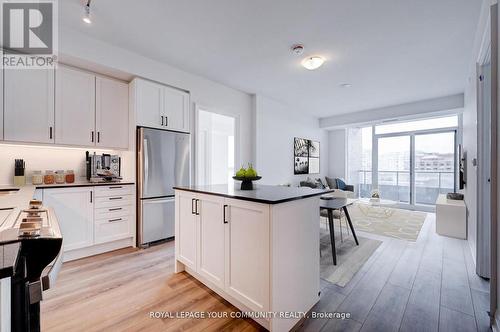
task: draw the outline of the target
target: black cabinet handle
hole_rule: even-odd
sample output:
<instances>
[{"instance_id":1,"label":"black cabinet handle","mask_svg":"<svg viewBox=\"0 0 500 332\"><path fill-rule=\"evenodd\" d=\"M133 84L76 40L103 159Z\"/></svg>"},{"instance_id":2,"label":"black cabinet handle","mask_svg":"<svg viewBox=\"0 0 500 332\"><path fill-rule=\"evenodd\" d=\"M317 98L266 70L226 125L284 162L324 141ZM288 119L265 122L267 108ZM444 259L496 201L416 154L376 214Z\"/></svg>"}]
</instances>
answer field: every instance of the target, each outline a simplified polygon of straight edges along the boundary
<instances>
[{"instance_id":1,"label":"black cabinet handle","mask_svg":"<svg viewBox=\"0 0 500 332\"><path fill-rule=\"evenodd\" d=\"M192 214L195 215L196 213L194 205L195 201L194 197L192 200L192 207L191 205L192 209Z\"/></svg>"},{"instance_id":2,"label":"black cabinet handle","mask_svg":"<svg viewBox=\"0 0 500 332\"><path fill-rule=\"evenodd\" d=\"M168 126L168 116L165 116L166 122L165 126Z\"/></svg>"},{"instance_id":3,"label":"black cabinet handle","mask_svg":"<svg viewBox=\"0 0 500 332\"><path fill-rule=\"evenodd\" d=\"M108 210L111 212L114 211L118 211L123 209L121 208L112 208Z\"/></svg>"},{"instance_id":4,"label":"black cabinet handle","mask_svg":"<svg viewBox=\"0 0 500 332\"><path fill-rule=\"evenodd\" d=\"M93 201L93 193L94 192L90 191L90 203L94 202Z\"/></svg>"},{"instance_id":5,"label":"black cabinet handle","mask_svg":"<svg viewBox=\"0 0 500 332\"><path fill-rule=\"evenodd\" d=\"M97 132L97 143L100 143L100 132Z\"/></svg>"},{"instance_id":6,"label":"black cabinet handle","mask_svg":"<svg viewBox=\"0 0 500 332\"><path fill-rule=\"evenodd\" d=\"M109 222L112 222L121 221L122 219L123 218L119 218L115 219L111 219L107 221Z\"/></svg>"},{"instance_id":7,"label":"black cabinet handle","mask_svg":"<svg viewBox=\"0 0 500 332\"><path fill-rule=\"evenodd\" d=\"M196 215L200 215L199 208L199 199L196 199Z\"/></svg>"},{"instance_id":8,"label":"black cabinet handle","mask_svg":"<svg viewBox=\"0 0 500 332\"><path fill-rule=\"evenodd\" d=\"M108 199L110 200L120 200L124 197L112 197L110 198Z\"/></svg>"},{"instance_id":9,"label":"black cabinet handle","mask_svg":"<svg viewBox=\"0 0 500 332\"><path fill-rule=\"evenodd\" d=\"M228 205L224 205L223 208L223 220L224 224L227 224L228 222L226 219L226 211L228 207Z\"/></svg>"},{"instance_id":10,"label":"black cabinet handle","mask_svg":"<svg viewBox=\"0 0 500 332\"><path fill-rule=\"evenodd\" d=\"M53 137L53 128L51 125L49 128L49 139L52 139Z\"/></svg>"},{"instance_id":11,"label":"black cabinet handle","mask_svg":"<svg viewBox=\"0 0 500 332\"><path fill-rule=\"evenodd\" d=\"M121 186L111 186L113 187L109 187L109 189L120 189L124 187Z\"/></svg>"},{"instance_id":12,"label":"black cabinet handle","mask_svg":"<svg viewBox=\"0 0 500 332\"><path fill-rule=\"evenodd\" d=\"M94 131L91 131L91 142L94 142Z\"/></svg>"},{"instance_id":13,"label":"black cabinet handle","mask_svg":"<svg viewBox=\"0 0 500 332\"><path fill-rule=\"evenodd\" d=\"M165 117L161 116L161 124L163 127L164 123L164 118Z\"/></svg>"}]
</instances>

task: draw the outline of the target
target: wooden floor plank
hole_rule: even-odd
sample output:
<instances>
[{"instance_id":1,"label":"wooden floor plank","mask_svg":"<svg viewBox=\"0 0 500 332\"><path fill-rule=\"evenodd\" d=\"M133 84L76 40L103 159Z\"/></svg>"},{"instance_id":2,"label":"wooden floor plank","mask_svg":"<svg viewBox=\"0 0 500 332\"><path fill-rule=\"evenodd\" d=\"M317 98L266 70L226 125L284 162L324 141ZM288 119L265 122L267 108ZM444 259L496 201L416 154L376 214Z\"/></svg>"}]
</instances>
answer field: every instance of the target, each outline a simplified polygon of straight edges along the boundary
<instances>
[{"instance_id":1,"label":"wooden floor plank","mask_svg":"<svg viewBox=\"0 0 500 332\"><path fill-rule=\"evenodd\" d=\"M445 307L441 307L440 314L439 332L467 332L476 331L476 326L475 321L473 316L467 315L462 313Z\"/></svg>"}]
</instances>

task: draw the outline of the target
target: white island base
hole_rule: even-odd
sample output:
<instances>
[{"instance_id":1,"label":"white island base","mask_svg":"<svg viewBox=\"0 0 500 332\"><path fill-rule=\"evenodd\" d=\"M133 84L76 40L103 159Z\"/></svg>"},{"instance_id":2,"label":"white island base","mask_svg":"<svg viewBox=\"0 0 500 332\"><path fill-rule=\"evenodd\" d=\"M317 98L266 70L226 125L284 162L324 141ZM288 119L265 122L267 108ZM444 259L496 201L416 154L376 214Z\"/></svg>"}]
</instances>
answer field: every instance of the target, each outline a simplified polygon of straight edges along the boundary
<instances>
[{"instance_id":1,"label":"white island base","mask_svg":"<svg viewBox=\"0 0 500 332\"><path fill-rule=\"evenodd\" d=\"M270 204L184 190L176 189L175 244L176 273L185 271L200 281L242 311L256 313L259 317L253 319L270 331L290 331L319 300L320 283L319 246L319 200L317 196Z\"/></svg>"}]
</instances>

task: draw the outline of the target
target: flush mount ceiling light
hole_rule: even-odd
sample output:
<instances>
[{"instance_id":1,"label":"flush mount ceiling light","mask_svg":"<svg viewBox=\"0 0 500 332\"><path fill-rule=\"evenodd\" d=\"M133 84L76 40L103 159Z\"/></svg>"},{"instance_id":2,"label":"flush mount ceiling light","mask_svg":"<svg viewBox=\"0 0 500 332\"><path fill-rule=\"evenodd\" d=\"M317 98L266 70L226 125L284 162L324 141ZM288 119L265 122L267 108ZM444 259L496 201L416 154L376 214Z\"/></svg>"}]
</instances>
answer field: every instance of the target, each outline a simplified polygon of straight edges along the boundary
<instances>
[{"instance_id":1,"label":"flush mount ceiling light","mask_svg":"<svg viewBox=\"0 0 500 332\"><path fill-rule=\"evenodd\" d=\"M90 24L92 23L90 9L91 0L88 0L84 8L85 13L84 11L83 21L88 24Z\"/></svg>"},{"instance_id":2,"label":"flush mount ceiling light","mask_svg":"<svg viewBox=\"0 0 500 332\"><path fill-rule=\"evenodd\" d=\"M325 60L322 57L318 56L312 56L307 58L302 61L302 66L307 69L310 70L314 70L322 66Z\"/></svg>"}]
</instances>

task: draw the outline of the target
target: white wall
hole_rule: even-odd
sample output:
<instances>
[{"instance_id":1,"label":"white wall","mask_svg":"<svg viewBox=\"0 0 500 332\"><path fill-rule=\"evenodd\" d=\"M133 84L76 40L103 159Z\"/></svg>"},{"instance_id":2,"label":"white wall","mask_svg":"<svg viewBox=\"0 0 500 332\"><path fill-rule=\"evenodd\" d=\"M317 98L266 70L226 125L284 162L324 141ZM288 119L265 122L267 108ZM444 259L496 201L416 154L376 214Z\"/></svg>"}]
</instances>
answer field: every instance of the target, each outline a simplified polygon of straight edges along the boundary
<instances>
[{"instance_id":1,"label":"white wall","mask_svg":"<svg viewBox=\"0 0 500 332\"><path fill-rule=\"evenodd\" d=\"M329 152L328 132L319 128L319 122L317 118L311 116L299 115L298 112L293 112L290 106L260 95L255 96L255 163L256 169L263 178L259 182L262 184L287 184L298 185L300 181L308 177L315 178L323 177L328 174ZM294 175L294 164L293 151L294 137L306 138L320 142L320 174L300 175Z\"/></svg>"},{"instance_id":2,"label":"white wall","mask_svg":"<svg viewBox=\"0 0 500 332\"><path fill-rule=\"evenodd\" d=\"M331 130L328 135L329 161L329 166L327 176L335 178L337 177L347 179L346 168L346 129Z\"/></svg>"},{"instance_id":3,"label":"white wall","mask_svg":"<svg viewBox=\"0 0 500 332\"><path fill-rule=\"evenodd\" d=\"M121 48L97 40L63 26L59 31L60 40L59 45L59 51L62 59L83 59L87 62L103 67L141 77L190 91L191 95L192 108L191 119L194 119L194 105L199 104L211 109L215 109L227 114L238 117L240 121L239 153L242 160L252 161L253 156L252 151L252 97L248 94L184 71L164 63L156 61ZM194 121L192 121L192 132L194 132Z\"/></svg>"}]
</instances>

